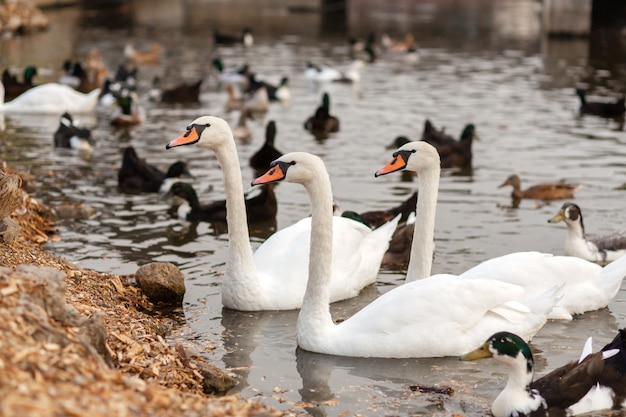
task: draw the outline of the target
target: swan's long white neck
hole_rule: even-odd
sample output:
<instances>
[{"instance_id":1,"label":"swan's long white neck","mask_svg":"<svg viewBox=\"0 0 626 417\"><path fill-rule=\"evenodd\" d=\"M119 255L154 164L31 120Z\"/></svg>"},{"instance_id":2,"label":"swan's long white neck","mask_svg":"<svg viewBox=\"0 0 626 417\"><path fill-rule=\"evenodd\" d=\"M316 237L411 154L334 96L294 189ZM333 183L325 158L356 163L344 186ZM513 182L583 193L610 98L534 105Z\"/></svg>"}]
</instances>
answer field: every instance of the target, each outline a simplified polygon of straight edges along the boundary
<instances>
[{"instance_id":1,"label":"swan's long white neck","mask_svg":"<svg viewBox=\"0 0 626 417\"><path fill-rule=\"evenodd\" d=\"M249 238L247 218L242 179L236 146L233 138L213 150L222 168L226 199L226 204L229 246L225 277L222 287L222 302L225 307L241 310L249 310L255 308L246 304L246 300L258 300L263 297L253 257L253 253Z\"/></svg>"},{"instance_id":2,"label":"swan's long white neck","mask_svg":"<svg viewBox=\"0 0 626 417\"><path fill-rule=\"evenodd\" d=\"M331 275L333 219L333 204L331 184L327 173L324 169L315 179L304 184L310 198L312 214L311 221L311 236L309 266L309 278L303 302L297 323L297 337L298 343L302 348L310 350L309 340L325 338L326 330L334 326L329 308L330 295L329 290ZM319 342L312 345L319 345Z\"/></svg>"},{"instance_id":3,"label":"swan's long white neck","mask_svg":"<svg viewBox=\"0 0 626 417\"><path fill-rule=\"evenodd\" d=\"M434 251L434 235L436 211L440 173L441 170L438 159L436 164L432 164L426 169L418 171L418 199L416 207L416 219L409 263L406 279L407 282L425 278L431 275L432 264Z\"/></svg>"}]
</instances>

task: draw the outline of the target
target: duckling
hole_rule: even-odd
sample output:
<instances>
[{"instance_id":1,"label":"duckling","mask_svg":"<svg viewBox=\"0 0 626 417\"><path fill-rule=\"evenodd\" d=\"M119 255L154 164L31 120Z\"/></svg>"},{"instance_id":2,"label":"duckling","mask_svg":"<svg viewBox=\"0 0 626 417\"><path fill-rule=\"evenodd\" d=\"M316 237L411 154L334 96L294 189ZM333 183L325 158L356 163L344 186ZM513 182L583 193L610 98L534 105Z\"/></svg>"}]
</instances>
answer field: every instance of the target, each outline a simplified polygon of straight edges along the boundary
<instances>
[{"instance_id":1,"label":"duckling","mask_svg":"<svg viewBox=\"0 0 626 417\"><path fill-rule=\"evenodd\" d=\"M626 111L625 98L623 96L615 101L607 102L601 102L597 101L595 102L586 100L586 91L579 87L576 92L580 100L579 111L580 114L587 114L610 118L619 117L623 117Z\"/></svg>"},{"instance_id":2,"label":"duckling","mask_svg":"<svg viewBox=\"0 0 626 417\"><path fill-rule=\"evenodd\" d=\"M225 223L227 214L226 207L226 200L216 201L210 204L202 205L199 201L196 193L191 184L183 182L177 182L170 188L170 193L185 200L187 203L180 206L178 212L180 218L190 221L199 221L215 223ZM251 198L245 198L245 204L248 223L260 222L270 220L275 218L277 211L277 203L275 194L272 186L270 187L264 187L259 194Z\"/></svg>"},{"instance_id":3,"label":"duckling","mask_svg":"<svg viewBox=\"0 0 626 417\"><path fill-rule=\"evenodd\" d=\"M161 46L157 43L152 43L149 51L139 51L134 48L132 44L126 44L124 50L124 56L127 61L136 65L147 64L158 64L160 61L161 50Z\"/></svg>"},{"instance_id":4,"label":"duckling","mask_svg":"<svg viewBox=\"0 0 626 417\"><path fill-rule=\"evenodd\" d=\"M221 32L217 30L214 31L214 43L217 44L228 45L241 44L246 47L252 46L254 42L254 38L251 29L246 27L242 31L242 35L234 35L226 33Z\"/></svg>"},{"instance_id":5,"label":"duckling","mask_svg":"<svg viewBox=\"0 0 626 417\"><path fill-rule=\"evenodd\" d=\"M34 86L33 79L37 74L37 68L33 66L28 66L24 69L23 76L23 82L19 82L15 76L10 74L7 68L4 70L2 76L2 80L5 90L5 94L4 101L9 101L13 99Z\"/></svg>"},{"instance_id":6,"label":"duckling","mask_svg":"<svg viewBox=\"0 0 626 417\"><path fill-rule=\"evenodd\" d=\"M21 188L22 184L21 178L16 174L6 174L4 171L0 170L0 219L10 216L15 211L19 205L23 192Z\"/></svg>"},{"instance_id":7,"label":"duckling","mask_svg":"<svg viewBox=\"0 0 626 417\"><path fill-rule=\"evenodd\" d=\"M549 223L556 223L563 221L566 223L568 231L564 247L564 255L575 256L593 262L599 262L604 263L613 261L626 253L626 229L612 234L593 238L587 238L585 234L582 212L579 206L570 202L566 202L555 216L548 220Z\"/></svg>"},{"instance_id":8,"label":"duckling","mask_svg":"<svg viewBox=\"0 0 626 417\"><path fill-rule=\"evenodd\" d=\"M160 81L160 77L156 76L153 79L153 85L149 94L151 100L160 101L166 103L200 103L200 98L199 100L201 86L203 82L202 78L195 82L189 83L183 82L173 87L163 90L159 88Z\"/></svg>"},{"instance_id":9,"label":"duckling","mask_svg":"<svg viewBox=\"0 0 626 417\"><path fill-rule=\"evenodd\" d=\"M570 363L554 370L533 382L534 366L533 355L527 343L517 335L505 331L494 334L479 348L462 356L461 360L474 360L491 357L506 364L509 370L509 378L506 386L494 401L491 410L494 417L524 416L559 416L572 415L604 409L625 407L626 387L626 329L621 329L616 337L599 352L591 353L589 340L579 361Z\"/></svg>"},{"instance_id":10,"label":"duckling","mask_svg":"<svg viewBox=\"0 0 626 417\"><path fill-rule=\"evenodd\" d=\"M254 119L252 112L252 110L246 108L241 110L240 116L237 125L232 128L233 138L240 139L244 141L249 140L252 134L250 127L246 124L248 119Z\"/></svg>"},{"instance_id":11,"label":"duckling","mask_svg":"<svg viewBox=\"0 0 626 417\"><path fill-rule=\"evenodd\" d=\"M307 119L304 124L304 128L317 136L318 135L322 138L327 138L329 133L339 132L340 124L338 118L330 114L330 99L328 93L325 92L322 97L322 103L316 110L315 114Z\"/></svg>"},{"instance_id":12,"label":"duckling","mask_svg":"<svg viewBox=\"0 0 626 417\"><path fill-rule=\"evenodd\" d=\"M118 172L118 186L124 193L159 192L163 193L169 191L172 182L177 181L184 177L192 177L187 168L186 163L182 161L178 161L169 166L167 173L162 171L156 167L139 158L134 148L130 145L124 151L121 167Z\"/></svg>"},{"instance_id":13,"label":"duckling","mask_svg":"<svg viewBox=\"0 0 626 417\"><path fill-rule=\"evenodd\" d=\"M258 170L262 170L267 169L272 161L282 156L282 152L275 148L274 144L277 131L275 121L272 120L267 123L266 130L265 141L261 148L251 156L249 163L252 168Z\"/></svg>"},{"instance_id":14,"label":"duckling","mask_svg":"<svg viewBox=\"0 0 626 417\"><path fill-rule=\"evenodd\" d=\"M578 184L570 184L562 180L558 182L548 183L544 183L532 186L524 190L521 189L521 182L519 176L514 174L507 178L508 179L497 188L501 188L509 185L513 187L511 195L514 200L526 199L549 200L573 198L575 191L582 185Z\"/></svg>"},{"instance_id":15,"label":"duckling","mask_svg":"<svg viewBox=\"0 0 626 417\"><path fill-rule=\"evenodd\" d=\"M89 128L80 128L74 125L73 117L66 111L60 118L59 126L53 136L54 142L54 146L57 147L69 148L89 151L92 149L91 132Z\"/></svg>"}]
</instances>

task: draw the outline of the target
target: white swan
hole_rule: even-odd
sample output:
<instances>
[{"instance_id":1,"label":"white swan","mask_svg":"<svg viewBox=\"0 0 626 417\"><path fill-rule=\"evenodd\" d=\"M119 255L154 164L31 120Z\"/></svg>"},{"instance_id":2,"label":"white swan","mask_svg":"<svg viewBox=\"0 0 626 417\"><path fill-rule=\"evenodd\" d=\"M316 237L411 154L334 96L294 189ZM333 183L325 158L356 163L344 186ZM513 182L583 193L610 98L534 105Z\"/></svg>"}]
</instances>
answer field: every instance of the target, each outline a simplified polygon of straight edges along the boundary
<instances>
[{"instance_id":1,"label":"white swan","mask_svg":"<svg viewBox=\"0 0 626 417\"><path fill-rule=\"evenodd\" d=\"M562 297L550 314L551 319L572 319L572 315L605 307L617 293L626 274L626 255L603 268L596 264L576 257L560 256L532 251L514 253L487 260L460 275L463 278L482 278L495 279L522 286L526 291L524 298L529 297L533 298L550 288L557 286L562 287ZM406 280L413 281L429 276L432 267L433 243L437 193L439 182L440 166L437 152L433 146L423 141L408 142L394 152L392 161L376 173L377 176L403 170L416 171L418 175L420 197L417 206L417 219Z\"/></svg>"},{"instance_id":2,"label":"white swan","mask_svg":"<svg viewBox=\"0 0 626 417\"><path fill-rule=\"evenodd\" d=\"M253 181L253 185L283 180L302 184L310 196L312 213L309 280L297 324L297 342L301 348L315 352L344 356L398 358L459 355L472 349L496 331L503 329L519 332L528 340L544 325L557 297L557 289L547 292L527 306L514 300L524 292L522 287L496 280L479 279L469 280L450 275L438 275L401 285L384 294L343 322L335 325L329 311L329 283L333 254L330 243L333 239L332 191L328 174L321 159L308 153L294 152L278 158L267 173Z\"/></svg>"},{"instance_id":3,"label":"white swan","mask_svg":"<svg viewBox=\"0 0 626 417\"><path fill-rule=\"evenodd\" d=\"M226 197L229 244L229 251L224 280L222 286L222 304L228 308L245 311L297 309L301 306L307 282L311 221L309 217L275 233L260 246L253 255L249 238L240 165L232 132L227 122L218 117L204 116L193 121L182 135L168 144L167 148L195 143L209 148L215 153L222 168ZM336 235L332 249L336 259L332 266L332 280L330 292L330 302L355 297L363 287L375 282L381 262L398 221L399 217L373 231L364 225L346 218L335 217L332 221Z\"/></svg>"},{"instance_id":4,"label":"white swan","mask_svg":"<svg viewBox=\"0 0 626 417\"><path fill-rule=\"evenodd\" d=\"M96 89L87 94L81 93L66 85L55 83L47 83L32 88L26 91L11 101L4 103L4 99L5 91L4 86L0 82L0 110L7 114L12 113L43 114L50 114L61 115L66 112L73 114L80 114L89 113L93 111L97 105L100 89Z\"/></svg>"}]
</instances>

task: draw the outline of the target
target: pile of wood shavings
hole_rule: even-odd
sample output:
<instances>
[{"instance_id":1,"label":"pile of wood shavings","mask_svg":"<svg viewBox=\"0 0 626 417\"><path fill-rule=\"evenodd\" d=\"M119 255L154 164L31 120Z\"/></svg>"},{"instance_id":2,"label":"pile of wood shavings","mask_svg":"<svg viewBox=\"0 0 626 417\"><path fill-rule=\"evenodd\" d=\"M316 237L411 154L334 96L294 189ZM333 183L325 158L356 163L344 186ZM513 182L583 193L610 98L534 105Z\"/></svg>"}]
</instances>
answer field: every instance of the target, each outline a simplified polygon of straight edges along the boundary
<instances>
[{"instance_id":1,"label":"pile of wood shavings","mask_svg":"<svg viewBox=\"0 0 626 417\"><path fill-rule=\"evenodd\" d=\"M186 352L181 345L170 345L164 338L175 324L171 319L147 312L155 309L138 288L127 285L122 277L80 268L64 259L55 257L42 250L36 237L48 234L50 224L36 218L12 246L0 243L0 265L13 269L22 264L50 267L65 273L66 300L70 313L87 317L101 313L106 329L106 348L114 364L111 368L103 358L76 340L77 328L20 307L21 297L38 291L26 280L22 281L17 273L10 279L0 280L0 404L0 415L5 416L187 416L270 416L293 415L298 413L277 411L259 403L244 400L235 396L219 397L206 394L220 385L214 381L207 387L208 374L218 381L223 378L226 387L229 376L199 357ZM54 342L47 338L34 338L40 332L51 332L55 335ZM16 216L22 226L25 219Z\"/></svg>"}]
</instances>

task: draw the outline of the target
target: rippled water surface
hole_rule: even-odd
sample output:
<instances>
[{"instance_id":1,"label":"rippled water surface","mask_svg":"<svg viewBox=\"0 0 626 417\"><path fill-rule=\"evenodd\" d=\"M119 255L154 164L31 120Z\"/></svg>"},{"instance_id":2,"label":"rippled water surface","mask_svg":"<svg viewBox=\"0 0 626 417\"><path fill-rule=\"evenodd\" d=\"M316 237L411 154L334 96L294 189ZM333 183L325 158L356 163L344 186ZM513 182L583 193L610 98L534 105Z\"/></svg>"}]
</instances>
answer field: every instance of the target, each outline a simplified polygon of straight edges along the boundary
<instances>
[{"instance_id":1,"label":"rippled water surface","mask_svg":"<svg viewBox=\"0 0 626 417\"><path fill-rule=\"evenodd\" d=\"M55 71L67 57L80 58L93 47L98 47L112 72L120 62L127 41L145 50L154 39L164 46L164 60L159 66L141 66L139 91L145 94L155 73L171 83L205 77L200 105L172 106L143 101L147 114L146 124L122 132L110 128L104 109L80 121L93 127L97 146L91 157L52 148L52 135L59 121L54 117L6 117L0 156L7 164L30 169L36 179L29 185L34 196L52 205L78 200L97 208L100 216L90 220L62 221L58 240L46 248L87 268L127 275L146 262L163 261L176 263L186 274L185 322L177 332L214 362L232 370L240 382L235 391L281 409L301 409L315 415L422 415L462 413L481 416L505 382L504 369L493 362L463 363L454 358L394 360L350 359L313 354L296 349L294 328L297 312L243 313L221 309L220 288L227 250L227 236L206 223L192 224L176 219L171 209L173 202L158 195L123 195L116 189L122 149L133 144L140 156L163 168L179 158L188 161L203 202L224 197L219 166L209 150L190 146L166 151L163 147L199 115L219 115L236 124L238 114L224 112L225 93L217 90L209 62L218 54L229 65L246 63L275 83L284 75L290 76L292 100L288 106L274 104L264 118L252 120L253 139L238 146L245 186L255 177L246 161L263 143L265 122L275 119L278 130L276 145L281 151L308 151L323 157L333 181L334 193L342 208L359 211L388 208L405 199L417 185L394 174L375 179L373 173L392 157L385 147L397 134L418 138L426 118L458 135L466 123L475 123L480 140L474 143L473 173L469 176L444 175L441 181L437 216L434 272L459 273L485 259L515 251L536 250L561 254L566 226L547 223L562 203L539 204L526 200L512 209L508 190L496 188L511 173L519 173L524 185L561 179L583 184L574 199L583 209L589 234L604 234L625 226L626 191L613 189L626 182L626 135L615 121L576 116L574 86L583 82L600 95L625 90L624 39L608 34L601 40L545 40L540 37L536 1L473 1L471 7L456 4L417 2L409 9L352 6L348 29L310 14L261 7L259 16L250 16L250 5L230 14L216 3L206 2L192 14L157 2L131 2L130 6L106 11L111 18L100 22L91 11L72 8L49 12L51 27L47 33L0 41L0 67L20 67L32 63ZM412 30L418 38L420 62L411 65L393 56L365 66L359 87L330 84L315 88L307 84L303 71L307 60L345 68L348 64L346 41L348 34L364 35L371 29L397 34ZM594 335L597 347L611 339L619 327L626 325L626 293L623 287L607 309L583 315L570 323L548 323L533 340L540 374L577 357L587 335ZM333 112L341 119L341 131L318 143L301 126L319 103L322 91L330 92ZM276 188L279 204L277 227L285 227L310 213L304 189L290 183ZM366 289L359 297L332 306L334 317L346 317L384 292L403 282L402 272L381 271L378 285ZM255 47L213 47L211 33L217 23L233 31L247 23L256 30ZM409 384L453 386L453 396L413 393Z\"/></svg>"}]
</instances>

